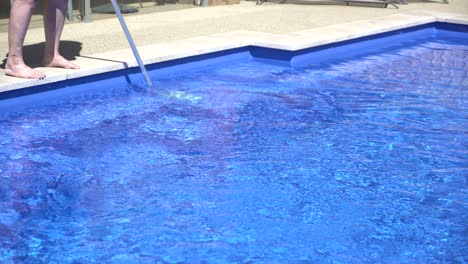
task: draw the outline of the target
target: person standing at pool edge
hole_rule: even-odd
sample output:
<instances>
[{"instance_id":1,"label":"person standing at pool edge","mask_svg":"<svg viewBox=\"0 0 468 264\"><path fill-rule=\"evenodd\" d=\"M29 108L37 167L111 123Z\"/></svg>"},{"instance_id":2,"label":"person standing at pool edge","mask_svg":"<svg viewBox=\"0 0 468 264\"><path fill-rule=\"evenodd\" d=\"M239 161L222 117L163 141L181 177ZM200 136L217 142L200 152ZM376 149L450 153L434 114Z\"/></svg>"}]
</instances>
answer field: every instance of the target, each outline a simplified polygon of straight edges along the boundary
<instances>
[{"instance_id":1,"label":"person standing at pool edge","mask_svg":"<svg viewBox=\"0 0 468 264\"><path fill-rule=\"evenodd\" d=\"M9 50L5 70L6 75L23 78L41 79L45 78L45 74L31 68L25 64L23 57L23 44L32 14L38 0L14 0L10 13L8 36ZM44 13L45 47L44 56L41 64L46 67L57 67L69 69L79 69L78 65L72 63L59 54L59 44L65 20L65 16L67 9L67 0L45 0L47 1Z\"/></svg>"}]
</instances>

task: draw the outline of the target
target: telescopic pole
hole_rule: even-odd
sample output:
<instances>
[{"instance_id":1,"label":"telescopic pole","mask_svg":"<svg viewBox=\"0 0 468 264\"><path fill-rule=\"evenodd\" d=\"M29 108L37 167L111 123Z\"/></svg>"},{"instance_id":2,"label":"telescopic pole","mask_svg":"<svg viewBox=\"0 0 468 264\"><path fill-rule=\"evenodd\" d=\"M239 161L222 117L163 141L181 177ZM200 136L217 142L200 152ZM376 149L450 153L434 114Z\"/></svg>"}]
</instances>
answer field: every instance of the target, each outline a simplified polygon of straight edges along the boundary
<instances>
[{"instance_id":1,"label":"telescopic pole","mask_svg":"<svg viewBox=\"0 0 468 264\"><path fill-rule=\"evenodd\" d=\"M152 87L154 85L149 77L145 67L142 61L131 35L123 18L119 7L115 0L111 0L113 7L125 34L128 42L131 48L136 60L145 79L148 86Z\"/></svg>"}]
</instances>

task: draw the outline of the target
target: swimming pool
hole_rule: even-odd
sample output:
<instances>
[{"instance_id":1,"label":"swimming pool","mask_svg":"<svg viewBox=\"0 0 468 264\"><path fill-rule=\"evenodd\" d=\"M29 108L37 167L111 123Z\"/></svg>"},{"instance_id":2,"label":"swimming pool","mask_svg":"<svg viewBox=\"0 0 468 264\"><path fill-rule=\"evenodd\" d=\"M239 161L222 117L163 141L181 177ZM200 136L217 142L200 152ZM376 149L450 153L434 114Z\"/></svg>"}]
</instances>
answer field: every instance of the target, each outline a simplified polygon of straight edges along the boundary
<instances>
[{"instance_id":1,"label":"swimming pool","mask_svg":"<svg viewBox=\"0 0 468 264\"><path fill-rule=\"evenodd\" d=\"M466 26L432 24L402 31L295 52L248 47L196 58L186 65L179 61L151 66L151 74L157 78L157 89L147 90L139 85L143 81L133 72L103 75L69 83L35 88L33 95L17 96L26 91L4 94L0 104L0 262L9 263L466 263L467 176L466 147L466 90L468 86L468 36Z\"/></svg>"}]
</instances>

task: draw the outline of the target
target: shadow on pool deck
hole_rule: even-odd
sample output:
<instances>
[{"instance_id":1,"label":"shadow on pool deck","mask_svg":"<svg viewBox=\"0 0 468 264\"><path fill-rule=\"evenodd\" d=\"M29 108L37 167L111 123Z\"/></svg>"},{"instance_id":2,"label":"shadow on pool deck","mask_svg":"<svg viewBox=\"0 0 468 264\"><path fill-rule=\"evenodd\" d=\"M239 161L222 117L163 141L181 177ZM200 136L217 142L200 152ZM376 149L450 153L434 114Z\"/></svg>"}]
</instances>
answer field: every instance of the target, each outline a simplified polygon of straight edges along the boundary
<instances>
[{"instance_id":1,"label":"shadow on pool deck","mask_svg":"<svg viewBox=\"0 0 468 264\"><path fill-rule=\"evenodd\" d=\"M44 53L45 42L29 45L25 45L23 49L23 56L27 65L35 67L41 65L42 58ZM65 40L60 42L60 54L68 60L75 60L77 56L79 56L82 49L82 42L70 41ZM5 54L5 58L0 65L0 69L4 69L6 64L6 60L7 54Z\"/></svg>"}]
</instances>

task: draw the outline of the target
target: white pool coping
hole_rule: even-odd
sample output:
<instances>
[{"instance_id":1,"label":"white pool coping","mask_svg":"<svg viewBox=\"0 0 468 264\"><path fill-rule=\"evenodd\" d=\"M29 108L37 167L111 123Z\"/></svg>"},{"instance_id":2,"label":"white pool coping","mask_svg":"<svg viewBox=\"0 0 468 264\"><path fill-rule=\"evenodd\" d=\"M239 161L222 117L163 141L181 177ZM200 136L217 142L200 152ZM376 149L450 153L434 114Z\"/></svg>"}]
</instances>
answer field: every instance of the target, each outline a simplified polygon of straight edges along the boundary
<instances>
[{"instance_id":1,"label":"white pool coping","mask_svg":"<svg viewBox=\"0 0 468 264\"><path fill-rule=\"evenodd\" d=\"M151 64L220 51L249 46L254 46L292 51L324 45L406 28L436 22L444 22L468 25L468 15L465 15L427 11L409 13L395 14L377 18L356 21L283 34L273 34L243 30L186 39L138 47L144 64ZM123 69L138 66L130 49L125 49L77 57L76 63L80 65L81 70L71 70L41 67L37 68L48 76L42 80L23 79L4 76L0 76L0 93L15 90L79 78Z\"/></svg>"}]
</instances>

